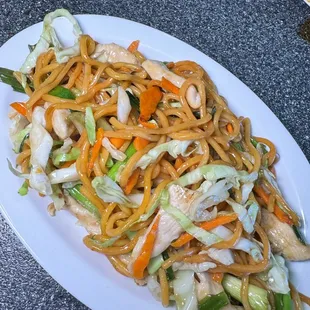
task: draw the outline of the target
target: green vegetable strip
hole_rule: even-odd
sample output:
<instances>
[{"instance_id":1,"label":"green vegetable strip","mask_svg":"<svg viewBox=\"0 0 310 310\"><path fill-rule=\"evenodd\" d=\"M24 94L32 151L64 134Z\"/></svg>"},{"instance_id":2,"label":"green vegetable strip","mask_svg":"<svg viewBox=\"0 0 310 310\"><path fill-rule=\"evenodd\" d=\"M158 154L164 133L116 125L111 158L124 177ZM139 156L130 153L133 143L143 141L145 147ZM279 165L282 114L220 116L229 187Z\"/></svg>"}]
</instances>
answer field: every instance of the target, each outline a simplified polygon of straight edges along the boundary
<instances>
[{"instance_id":1,"label":"green vegetable strip","mask_svg":"<svg viewBox=\"0 0 310 310\"><path fill-rule=\"evenodd\" d=\"M258 141L252 137L250 140L252 144L256 149L258 142Z\"/></svg>"},{"instance_id":2,"label":"green vegetable strip","mask_svg":"<svg viewBox=\"0 0 310 310\"><path fill-rule=\"evenodd\" d=\"M291 297L289 293L285 294L275 293L275 309L278 310L293 310L292 303Z\"/></svg>"},{"instance_id":3,"label":"green vegetable strip","mask_svg":"<svg viewBox=\"0 0 310 310\"><path fill-rule=\"evenodd\" d=\"M225 306L229 304L229 300L227 295L224 291L220 293L219 294L205 297L200 303L199 301L198 309L201 310L219 310L223 308Z\"/></svg>"},{"instance_id":4,"label":"green vegetable strip","mask_svg":"<svg viewBox=\"0 0 310 310\"><path fill-rule=\"evenodd\" d=\"M28 191L28 186L29 188L27 181L24 181L24 182L21 187L18 191L18 194L22 196L23 196L27 195Z\"/></svg>"},{"instance_id":5,"label":"green vegetable strip","mask_svg":"<svg viewBox=\"0 0 310 310\"><path fill-rule=\"evenodd\" d=\"M136 150L133 144L134 143L131 143L125 152L126 158L124 161L117 161L112 167L109 171L107 175L114 181L116 181L116 177L119 170L121 166L125 165L131 156L132 157L136 152Z\"/></svg>"},{"instance_id":6,"label":"green vegetable strip","mask_svg":"<svg viewBox=\"0 0 310 310\"><path fill-rule=\"evenodd\" d=\"M66 162L70 161L75 160L79 157L80 153L80 149L78 148L72 148L70 152L71 153L65 154L60 154L56 156L53 160L54 165L56 166L60 165L60 163Z\"/></svg>"},{"instance_id":7,"label":"green vegetable strip","mask_svg":"<svg viewBox=\"0 0 310 310\"><path fill-rule=\"evenodd\" d=\"M111 168L114 164L114 163L111 157L109 157L106 163L106 167L109 168Z\"/></svg>"},{"instance_id":8,"label":"green vegetable strip","mask_svg":"<svg viewBox=\"0 0 310 310\"><path fill-rule=\"evenodd\" d=\"M137 110L139 113L140 111L140 103L138 98L130 93L131 92L127 91L126 92L129 98L131 106Z\"/></svg>"},{"instance_id":9,"label":"green vegetable strip","mask_svg":"<svg viewBox=\"0 0 310 310\"><path fill-rule=\"evenodd\" d=\"M29 133L25 135L20 145L19 149L19 153L21 153L22 152L25 141L29 138Z\"/></svg>"},{"instance_id":10,"label":"green vegetable strip","mask_svg":"<svg viewBox=\"0 0 310 310\"><path fill-rule=\"evenodd\" d=\"M299 240L303 245L307 245L304 239L304 238L296 225L293 225L293 229L295 233L295 234Z\"/></svg>"},{"instance_id":11,"label":"green vegetable strip","mask_svg":"<svg viewBox=\"0 0 310 310\"><path fill-rule=\"evenodd\" d=\"M161 266L164 261L163 257L160 253L158 256L151 258L151 259L147 267L149 274L152 275L156 272L158 271L158 270Z\"/></svg>"},{"instance_id":12,"label":"green vegetable strip","mask_svg":"<svg viewBox=\"0 0 310 310\"><path fill-rule=\"evenodd\" d=\"M0 82L2 82L9 85L13 88L13 90L21 93L25 93L24 89L22 86L14 76L14 74L13 76L14 71L9 69L3 68L0 67Z\"/></svg>"},{"instance_id":13,"label":"green vegetable strip","mask_svg":"<svg viewBox=\"0 0 310 310\"><path fill-rule=\"evenodd\" d=\"M244 152L245 151L241 143L239 142L233 142L232 144L234 148L242 152Z\"/></svg>"},{"instance_id":14,"label":"green vegetable strip","mask_svg":"<svg viewBox=\"0 0 310 310\"><path fill-rule=\"evenodd\" d=\"M167 269L166 270L166 275L168 280L171 281L175 279L175 276L172 268L171 266ZM169 256L167 251L164 251L162 254L164 260L170 259L169 258Z\"/></svg>"},{"instance_id":15,"label":"green vegetable strip","mask_svg":"<svg viewBox=\"0 0 310 310\"><path fill-rule=\"evenodd\" d=\"M74 100L75 99L75 95L72 92L72 91L62 86L58 86L60 85L57 86L49 92L50 95L65 99L70 99Z\"/></svg>"},{"instance_id":16,"label":"green vegetable strip","mask_svg":"<svg viewBox=\"0 0 310 310\"><path fill-rule=\"evenodd\" d=\"M259 287L258 287L251 284L249 286L248 293L248 297L249 303L252 309L255 310L266 310L270 308L269 302L268 299L267 291ZM227 293L240 302L242 302L241 297L241 288L242 284L241 280L235 277L228 274L226 274L223 279L222 284L223 287L226 292Z\"/></svg>"},{"instance_id":17,"label":"green vegetable strip","mask_svg":"<svg viewBox=\"0 0 310 310\"><path fill-rule=\"evenodd\" d=\"M91 201L90 201L79 191L80 185L76 185L75 187L66 189L70 195L72 197L77 201L86 209L91 213L97 217L99 220L101 217L101 216L98 210L95 205L93 205Z\"/></svg>"},{"instance_id":18,"label":"green vegetable strip","mask_svg":"<svg viewBox=\"0 0 310 310\"><path fill-rule=\"evenodd\" d=\"M96 125L92 110L91 106L86 108L85 122L85 126L87 131L88 139L90 143L93 146L95 144L96 138Z\"/></svg>"}]
</instances>

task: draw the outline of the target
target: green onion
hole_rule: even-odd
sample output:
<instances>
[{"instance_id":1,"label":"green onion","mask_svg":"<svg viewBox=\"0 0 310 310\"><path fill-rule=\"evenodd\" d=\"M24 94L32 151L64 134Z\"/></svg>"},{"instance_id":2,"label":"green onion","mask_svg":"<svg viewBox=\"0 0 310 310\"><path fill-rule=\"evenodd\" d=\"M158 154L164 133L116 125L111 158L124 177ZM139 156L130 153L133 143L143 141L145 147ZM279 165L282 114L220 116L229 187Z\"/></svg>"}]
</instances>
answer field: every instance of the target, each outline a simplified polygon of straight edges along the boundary
<instances>
[{"instance_id":1,"label":"green onion","mask_svg":"<svg viewBox=\"0 0 310 310\"><path fill-rule=\"evenodd\" d=\"M172 268L170 265L170 267L166 269L166 275L168 280L171 281L175 279L175 276ZM164 251L162 254L164 260L170 259L169 258L169 256L167 251Z\"/></svg>"},{"instance_id":2,"label":"green onion","mask_svg":"<svg viewBox=\"0 0 310 310\"><path fill-rule=\"evenodd\" d=\"M110 157L109 157L106 163L106 167L109 168L111 168L114 164L113 159Z\"/></svg>"},{"instance_id":3,"label":"green onion","mask_svg":"<svg viewBox=\"0 0 310 310\"><path fill-rule=\"evenodd\" d=\"M292 305L292 301L291 298L290 293L285 294L275 293L275 309L278 310L291 310L293 309Z\"/></svg>"},{"instance_id":4,"label":"green onion","mask_svg":"<svg viewBox=\"0 0 310 310\"><path fill-rule=\"evenodd\" d=\"M130 100L130 102L131 106L137 110L139 113L140 111L140 103L139 99L128 91L126 91L127 94Z\"/></svg>"},{"instance_id":5,"label":"green onion","mask_svg":"<svg viewBox=\"0 0 310 310\"><path fill-rule=\"evenodd\" d=\"M239 151L244 152L245 151L241 143L239 142L232 142L232 146Z\"/></svg>"},{"instance_id":6,"label":"green onion","mask_svg":"<svg viewBox=\"0 0 310 310\"><path fill-rule=\"evenodd\" d=\"M199 302L198 309L201 310L219 310L223 308L225 306L229 304L229 300L227 295L224 291L216 295L208 296L207 296Z\"/></svg>"},{"instance_id":7,"label":"green onion","mask_svg":"<svg viewBox=\"0 0 310 310\"><path fill-rule=\"evenodd\" d=\"M58 86L60 85L57 86L49 92L50 95L65 99L70 99L74 100L75 99L75 95L72 92L72 91L62 86Z\"/></svg>"},{"instance_id":8,"label":"green onion","mask_svg":"<svg viewBox=\"0 0 310 310\"><path fill-rule=\"evenodd\" d=\"M21 84L19 82L15 77L14 75L14 71L12 70L0 67L0 82L2 82L9 85L13 88L13 90L21 93L25 93L25 91Z\"/></svg>"},{"instance_id":9,"label":"green onion","mask_svg":"<svg viewBox=\"0 0 310 310\"><path fill-rule=\"evenodd\" d=\"M249 286L248 293L248 297L250 305L251 306L253 310L265 310L269 309L270 305L269 306L267 291L251 284ZM227 293L237 300L241 302L242 302L241 297L241 287L242 285L241 280L233 276L226 274L223 279L222 284L223 287Z\"/></svg>"},{"instance_id":10,"label":"green onion","mask_svg":"<svg viewBox=\"0 0 310 310\"><path fill-rule=\"evenodd\" d=\"M55 166L59 166L60 164L61 163L70 161L75 160L79 157L80 153L80 149L78 148L72 148L70 152L66 154L59 154L54 158L53 159L53 163Z\"/></svg>"},{"instance_id":11,"label":"green onion","mask_svg":"<svg viewBox=\"0 0 310 310\"><path fill-rule=\"evenodd\" d=\"M131 156L132 157L136 152L136 150L133 144L134 143L131 143L125 152L126 158L124 161L117 161L112 167L109 171L107 175L114 181L115 181L118 173L121 167L125 165Z\"/></svg>"},{"instance_id":12,"label":"green onion","mask_svg":"<svg viewBox=\"0 0 310 310\"><path fill-rule=\"evenodd\" d=\"M30 133L26 134L21 142L19 149L19 153L21 153L23 151L23 147L25 143L25 141L29 138L29 134Z\"/></svg>"},{"instance_id":13,"label":"green onion","mask_svg":"<svg viewBox=\"0 0 310 310\"><path fill-rule=\"evenodd\" d=\"M149 263L147 267L149 274L151 275L158 271L158 270L161 266L164 261L163 257L160 253L158 256L152 258Z\"/></svg>"},{"instance_id":14,"label":"green onion","mask_svg":"<svg viewBox=\"0 0 310 310\"><path fill-rule=\"evenodd\" d=\"M87 210L99 219L101 218L101 216L96 206L81 193L79 189L80 187L80 185L76 185L75 187L66 189L70 195L72 197L77 201Z\"/></svg>"},{"instance_id":15,"label":"green onion","mask_svg":"<svg viewBox=\"0 0 310 310\"><path fill-rule=\"evenodd\" d=\"M255 138L251 137L250 140L253 146L256 148L258 144L258 142Z\"/></svg>"},{"instance_id":16,"label":"green onion","mask_svg":"<svg viewBox=\"0 0 310 310\"><path fill-rule=\"evenodd\" d=\"M27 180L26 182L25 180L21 187L18 191L18 194L22 196L23 196L27 195L28 191L28 187L29 187Z\"/></svg>"},{"instance_id":17,"label":"green onion","mask_svg":"<svg viewBox=\"0 0 310 310\"><path fill-rule=\"evenodd\" d=\"M132 240L135 236L137 233L136 231L126 231L125 233L130 240Z\"/></svg>"},{"instance_id":18,"label":"green onion","mask_svg":"<svg viewBox=\"0 0 310 310\"><path fill-rule=\"evenodd\" d=\"M96 125L92 110L91 106L86 108L85 122L85 126L87 131L88 139L90 143L93 146L95 144L96 138Z\"/></svg>"},{"instance_id":19,"label":"green onion","mask_svg":"<svg viewBox=\"0 0 310 310\"><path fill-rule=\"evenodd\" d=\"M53 147L58 146L62 146L64 143L64 141L57 140L53 140Z\"/></svg>"},{"instance_id":20,"label":"green onion","mask_svg":"<svg viewBox=\"0 0 310 310\"><path fill-rule=\"evenodd\" d=\"M303 245L307 245L305 241L303 236L296 225L293 225L293 229L295 233L295 234L299 240Z\"/></svg>"}]
</instances>

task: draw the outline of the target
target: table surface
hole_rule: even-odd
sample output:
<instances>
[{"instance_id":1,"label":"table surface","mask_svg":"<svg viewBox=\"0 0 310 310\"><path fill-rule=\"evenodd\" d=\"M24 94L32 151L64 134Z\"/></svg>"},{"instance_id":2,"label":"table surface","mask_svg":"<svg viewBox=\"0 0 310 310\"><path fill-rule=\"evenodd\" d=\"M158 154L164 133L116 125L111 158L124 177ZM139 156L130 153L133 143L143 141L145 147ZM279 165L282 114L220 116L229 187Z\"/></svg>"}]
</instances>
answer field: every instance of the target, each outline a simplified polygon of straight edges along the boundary
<instances>
[{"instance_id":1,"label":"table surface","mask_svg":"<svg viewBox=\"0 0 310 310\"><path fill-rule=\"evenodd\" d=\"M310 16L310 8L300 0L262 0L258 1L242 0L231 1L180 0L170 1L166 0L104 1L67 1L43 0L39 1L4 0L0 2L0 45L23 29L43 19L45 14L57 8L63 7L68 9L74 14L99 14L115 16L133 20L153 27L168 33L190 44L211 57L229 70L252 89L270 108L283 123L295 139L309 160L310 156L310 78L310 44L299 37L297 33L300 25ZM0 214L0 309L17 309L30 310L37 309L88 309L72 296L48 275L26 250Z\"/></svg>"}]
</instances>

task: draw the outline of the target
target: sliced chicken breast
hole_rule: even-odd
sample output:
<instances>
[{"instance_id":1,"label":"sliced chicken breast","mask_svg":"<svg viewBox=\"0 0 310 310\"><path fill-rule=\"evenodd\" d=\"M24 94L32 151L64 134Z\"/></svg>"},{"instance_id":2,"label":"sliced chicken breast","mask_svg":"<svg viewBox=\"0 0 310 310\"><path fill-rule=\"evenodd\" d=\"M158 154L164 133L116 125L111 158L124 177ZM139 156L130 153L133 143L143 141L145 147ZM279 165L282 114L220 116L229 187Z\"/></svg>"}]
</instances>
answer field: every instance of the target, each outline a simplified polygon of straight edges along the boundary
<instances>
[{"instance_id":1,"label":"sliced chicken breast","mask_svg":"<svg viewBox=\"0 0 310 310\"><path fill-rule=\"evenodd\" d=\"M267 235L270 241L272 250L275 253L283 254L286 259L293 261L302 261L310 259L310 245L305 246L299 241L293 230L289 225L278 220L276 216L272 213L266 210L267 209L262 209L262 217L261 224Z\"/></svg>"}]
</instances>

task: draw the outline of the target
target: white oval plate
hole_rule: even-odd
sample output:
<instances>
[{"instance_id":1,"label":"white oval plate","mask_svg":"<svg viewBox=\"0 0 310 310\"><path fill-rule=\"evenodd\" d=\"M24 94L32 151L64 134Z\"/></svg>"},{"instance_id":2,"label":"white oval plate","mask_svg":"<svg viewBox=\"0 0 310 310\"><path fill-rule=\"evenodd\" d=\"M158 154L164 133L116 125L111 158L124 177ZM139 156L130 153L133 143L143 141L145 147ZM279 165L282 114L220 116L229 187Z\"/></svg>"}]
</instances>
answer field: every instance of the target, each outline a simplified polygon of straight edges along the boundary
<instances>
[{"instance_id":1,"label":"white oval plate","mask_svg":"<svg viewBox=\"0 0 310 310\"><path fill-rule=\"evenodd\" d=\"M0 132L2 144L0 158L1 184L2 193L0 199L2 207L1 211L17 235L33 256L51 275L59 283L83 303L93 309L120 309L124 306L129 309L161 309L161 304L155 301L146 288L136 286L133 281L118 274L103 255L88 250L83 244L82 239L85 234L84 229L75 225L76 220L66 212L59 212L56 217L50 217L46 211L49 200L40 198L33 191L23 198L16 193L22 181L10 173L7 167L6 158L15 159L8 136L9 122L7 116L10 102L26 99L24 95L13 92L10 87L0 84L1 103L0 108L2 117ZM310 167L304 155L292 137L278 119L260 99L245 85L227 70L207 56L185 43L164 33L141 24L119 18L94 15L79 15L78 19L84 32L91 35L96 41L109 43L114 42L126 47L135 39L141 40L140 50L149 58L167 61L174 61L187 59L194 60L205 68L217 86L220 94L224 96L236 114L251 117L254 135L266 137L275 142L281 159L276 168L280 185L288 201L301 216L310 218L310 211L307 207L310 200L309 181ZM17 34L0 48L0 66L15 69L19 68L28 53L27 45L36 43L42 30L42 22L28 28ZM307 284L308 275L304 271L309 270L310 262L291 264L291 274L298 289L304 293L310 295L310 288ZM71 29L65 21L59 19L56 26L61 27L64 43L69 44L67 37L72 37ZM305 225L304 234L310 233L309 227Z\"/></svg>"}]
</instances>

